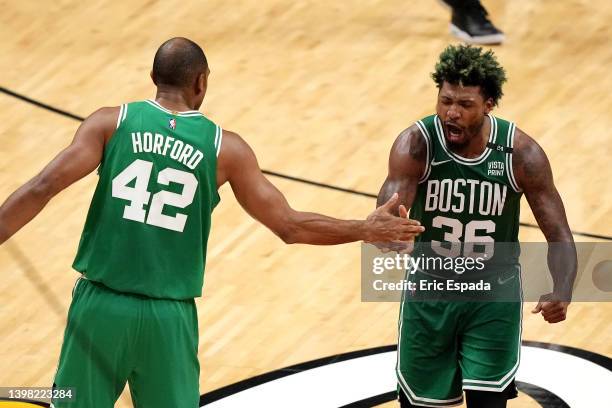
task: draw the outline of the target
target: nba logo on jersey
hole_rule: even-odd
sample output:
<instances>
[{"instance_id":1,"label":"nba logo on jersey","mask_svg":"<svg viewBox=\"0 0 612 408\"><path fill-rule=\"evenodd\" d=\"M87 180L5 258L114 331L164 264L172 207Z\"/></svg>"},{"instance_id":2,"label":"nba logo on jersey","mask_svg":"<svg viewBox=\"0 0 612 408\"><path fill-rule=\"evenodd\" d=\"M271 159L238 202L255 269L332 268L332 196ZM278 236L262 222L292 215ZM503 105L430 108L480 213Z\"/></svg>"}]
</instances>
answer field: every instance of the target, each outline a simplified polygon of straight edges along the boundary
<instances>
[{"instance_id":1,"label":"nba logo on jersey","mask_svg":"<svg viewBox=\"0 0 612 408\"><path fill-rule=\"evenodd\" d=\"M176 128L176 120L173 118L169 120L169 125L172 130L175 130Z\"/></svg>"}]
</instances>

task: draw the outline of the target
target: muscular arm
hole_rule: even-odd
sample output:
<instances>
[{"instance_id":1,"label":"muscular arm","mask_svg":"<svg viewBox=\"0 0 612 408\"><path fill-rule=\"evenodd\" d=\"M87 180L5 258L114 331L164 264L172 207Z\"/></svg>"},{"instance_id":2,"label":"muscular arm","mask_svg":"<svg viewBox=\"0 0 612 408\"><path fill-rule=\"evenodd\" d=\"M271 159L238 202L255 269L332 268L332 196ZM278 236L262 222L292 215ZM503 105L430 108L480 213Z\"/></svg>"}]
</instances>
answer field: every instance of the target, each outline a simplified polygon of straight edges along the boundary
<instances>
[{"instance_id":1,"label":"muscular arm","mask_svg":"<svg viewBox=\"0 0 612 408\"><path fill-rule=\"evenodd\" d=\"M0 208L0 245L35 217L56 194L94 170L100 164L105 144L114 131L118 114L118 108L103 108L95 112L84 121L77 131L71 144L57 155L41 172L10 195Z\"/></svg>"},{"instance_id":2,"label":"muscular arm","mask_svg":"<svg viewBox=\"0 0 612 408\"><path fill-rule=\"evenodd\" d=\"M551 167L546 155L540 146L530 137L517 128L515 139L513 158L513 169L518 185L523 191L539 226L548 242L548 266L553 279L553 298L559 300L567 302L571 301L571 293L576 275L577 261L576 251L573 239L567 220L562 200L554 184Z\"/></svg>"},{"instance_id":3,"label":"muscular arm","mask_svg":"<svg viewBox=\"0 0 612 408\"><path fill-rule=\"evenodd\" d=\"M415 198L419 180L422 176L426 168L427 156L427 152L426 141L417 126L413 125L402 132L396 139L391 149L388 168L388 175L379 192L377 202L378 207L388 200L394 192L398 192L400 204L406 208L410 208Z\"/></svg>"},{"instance_id":4,"label":"muscular arm","mask_svg":"<svg viewBox=\"0 0 612 408\"><path fill-rule=\"evenodd\" d=\"M422 229L413 222L381 213L365 221L351 220L341 220L314 213L297 211L292 209L283 195L262 173L252 150L240 136L232 132L224 131L223 142L218 162L217 179L218 187L228 181L238 201L249 214L270 229L286 243L303 243L321 245L330 245L362 240L366 241L404 239L418 233Z\"/></svg>"}]
</instances>

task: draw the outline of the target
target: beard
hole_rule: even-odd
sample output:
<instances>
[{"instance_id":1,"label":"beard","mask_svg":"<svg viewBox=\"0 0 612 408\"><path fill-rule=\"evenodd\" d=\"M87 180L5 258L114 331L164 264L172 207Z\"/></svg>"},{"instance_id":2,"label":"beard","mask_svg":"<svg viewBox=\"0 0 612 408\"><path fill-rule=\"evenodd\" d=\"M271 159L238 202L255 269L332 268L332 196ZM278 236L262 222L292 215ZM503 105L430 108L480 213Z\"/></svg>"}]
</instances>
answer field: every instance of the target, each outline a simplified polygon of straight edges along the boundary
<instances>
[{"instance_id":1,"label":"beard","mask_svg":"<svg viewBox=\"0 0 612 408\"><path fill-rule=\"evenodd\" d=\"M484 122L484 115L481 121L470 126L460 126L457 122L449 121L444 122L445 139L449 147L457 149L461 149L467 146L472 140L480 135Z\"/></svg>"}]
</instances>

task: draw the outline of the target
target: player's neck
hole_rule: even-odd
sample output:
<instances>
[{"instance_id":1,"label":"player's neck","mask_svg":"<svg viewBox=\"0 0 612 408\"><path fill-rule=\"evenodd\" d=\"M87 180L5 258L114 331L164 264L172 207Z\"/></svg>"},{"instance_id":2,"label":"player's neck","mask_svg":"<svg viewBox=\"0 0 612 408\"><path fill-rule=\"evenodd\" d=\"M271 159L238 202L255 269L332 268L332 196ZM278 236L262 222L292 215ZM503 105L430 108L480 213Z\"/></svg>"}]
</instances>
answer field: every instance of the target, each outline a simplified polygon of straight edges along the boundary
<instances>
[{"instance_id":1,"label":"player's neck","mask_svg":"<svg viewBox=\"0 0 612 408\"><path fill-rule=\"evenodd\" d=\"M179 90L171 89L166 89L159 87L155 97L155 101L165 108L172 111L178 111L176 112L195 110L195 107L190 104L187 97Z\"/></svg>"},{"instance_id":2,"label":"player's neck","mask_svg":"<svg viewBox=\"0 0 612 408\"><path fill-rule=\"evenodd\" d=\"M480 156L484 151L488 142L491 129L491 122L489 116L486 115L480 127L473 130L474 134L470 139L469 142L462 146L448 146L452 152L465 158L475 158Z\"/></svg>"}]
</instances>

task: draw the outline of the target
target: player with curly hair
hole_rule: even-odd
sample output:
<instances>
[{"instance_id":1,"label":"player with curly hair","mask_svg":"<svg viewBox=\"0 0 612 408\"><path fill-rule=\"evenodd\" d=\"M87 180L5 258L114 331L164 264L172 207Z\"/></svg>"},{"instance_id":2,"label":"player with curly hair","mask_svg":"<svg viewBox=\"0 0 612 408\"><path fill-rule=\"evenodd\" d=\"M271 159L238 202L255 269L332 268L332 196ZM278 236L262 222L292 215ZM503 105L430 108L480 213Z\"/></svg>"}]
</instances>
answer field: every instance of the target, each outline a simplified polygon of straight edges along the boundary
<instances>
[{"instance_id":1,"label":"player with curly hair","mask_svg":"<svg viewBox=\"0 0 612 408\"><path fill-rule=\"evenodd\" d=\"M542 314L547 323L556 323L565 319L576 271L576 252L561 198L554 185L551 168L546 155L537 143L512 123L490 114L503 95L502 88L507 76L493 54L475 46L448 46L441 54L432 77L439 90L435 114L422 119L398 135L390 154L388 175L377 198L379 203L385 202L395 191L399 191L401 204L410 209L410 217L421 222L426 231L417 238L413 256L429 255L439 259L478 258L485 259L487 275L473 270L442 271L432 268L422 268L409 275L415 289L404 293L400 311L397 371L401 407L443 407L461 405L465 391L468 408L502 408L517 395L514 379L519 363L522 309L520 270L517 252L500 250L499 243L510 243L510 249L518 242L520 199L524 194L543 233L549 243L548 264L554 283L553 292L542 296L533 312ZM473 296L451 296L447 282L473 283L484 276L489 277L490 291L481 290ZM509 296L500 299L501 292Z\"/></svg>"}]
</instances>

